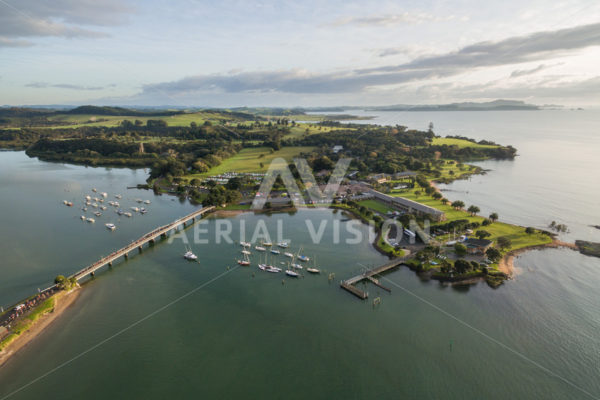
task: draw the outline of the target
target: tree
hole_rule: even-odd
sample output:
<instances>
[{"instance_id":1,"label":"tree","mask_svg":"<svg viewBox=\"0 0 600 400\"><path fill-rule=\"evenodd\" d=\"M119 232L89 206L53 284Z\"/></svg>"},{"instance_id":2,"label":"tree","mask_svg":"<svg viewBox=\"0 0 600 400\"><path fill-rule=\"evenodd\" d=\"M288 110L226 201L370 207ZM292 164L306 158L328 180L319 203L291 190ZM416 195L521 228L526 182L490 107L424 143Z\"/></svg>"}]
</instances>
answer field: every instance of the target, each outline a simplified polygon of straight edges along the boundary
<instances>
[{"instance_id":1,"label":"tree","mask_svg":"<svg viewBox=\"0 0 600 400\"><path fill-rule=\"evenodd\" d=\"M464 256L467 252L467 248L464 244L460 243L456 243L454 246L455 253L459 256Z\"/></svg>"},{"instance_id":2,"label":"tree","mask_svg":"<svg viewBox=\"0 0 600 400\"><path fill-rule=\"evenodd\" d=\"M498 238L497 241L498 246L502 249L505 249L511 247L512 243L510 239L507 237L503 236Z\"/></svg>"},{"instance_id":3,"label":"tree","mask_svg":"<svg viewBox=\"0 0 600 400\"><path fill-rule=\"evenodd\" d=\"M486 250L486 255L489 260L493 262L495 262L499 261L502 256L501 252L497 249L495 247L491 247Z\"/></svg>"},{"instance_id":4,"label":"tree","mask_svg":"<svg viewBox=\"0 0 600 400\"><path fill-rule=\"evenodd\" d=\"M465 205L466 204L462 201L458 200L453 202L452 202L451 206L455 209L457 210L462 209Z\"/></svg>"},{"instance_id":5,"label":"tree","mask_svg":"<svg viewBox=\"0 0 600 400\"><path fill-rule=\"evenodd\" d=\"M491 236L491 235L492 234L485 230L479 230L474 234L476 235L478 239L484 239Z\"/></svg>"},{"instance_id":6,"label":"tree","mask_svg":"<svg viewBox=\"0 0 600 400\"><path fill-rule=\"evenodd\" d=\"M469 206L468 211L472 216L475 216L479 211L480 213L480 208L474 205L470 205L472 206Z\"/></svg>"},{"instance_id":7,"label":"tree","mask_svg":"<svg viewBox=\"0 0 600 400\"><path fill-rule=\"evenodd\" d=\"M496 212L489 214L489 219L494 222L498 220L499 217L497 213Z\"/></svg>"},{"instance_id":8,"label":"tree","mask_svg":"<svg viewBox=\"0 0 600 400\"><path fill-rule=\"evenodd\" d=\"M442 194L440 192L437 192L433 193L432 197L437 200L443 199L442 198Z\"/></svg>"},{"instance_id":9,"label":"tree","mask_svg":"<svg viewBox=\"0 0 600 400\"><path fill-rule=\"evenodd\" d=\"M234 177L230 179L229 179L226 185L227 189L232 190L238 190L241 188L242 184L241 179L238 177Z\"/></svg>"},{"instance_id":10,"label":"tree","mask_svg":"<svg viewBox=\"0 0 600 400\"><path fill-rule=\"evenodd\" d=\"M443 198L439 201L441 201L441 203L445 205L449 203L449 200L445 198Z\"/></svg>"},{"instance_id":11,"label":"tree","mask_svg":"<svg viewBox=\"0 0 600 400\"><path fill-rule=\"evenodd\" d=\"M488 226L492 224L492 221L488 219L484 219L481 224L483 226Z\"/></svg>"},{"instance_id":12,"label":"tree","mask_svg":"<svg viewBox=\"0 0 600 400\"><path fill-rule=\"evenodd\" d=\"M457 259L454 264L454 268L459 274L463 274L470 270L471 268L471 264L467 261L463 259Z\"/></svg>"},{"instance_id":13,"label":"tree","mask_svg":"<svg viewBox=\"0 0 600 400\"><path fill-rule=\"evenodd\" d=\"M534 234L536 230L534 229L536 228L531 227L527 227L525 230L526 233L529 234Z\"/></svg>"}]
</instances>

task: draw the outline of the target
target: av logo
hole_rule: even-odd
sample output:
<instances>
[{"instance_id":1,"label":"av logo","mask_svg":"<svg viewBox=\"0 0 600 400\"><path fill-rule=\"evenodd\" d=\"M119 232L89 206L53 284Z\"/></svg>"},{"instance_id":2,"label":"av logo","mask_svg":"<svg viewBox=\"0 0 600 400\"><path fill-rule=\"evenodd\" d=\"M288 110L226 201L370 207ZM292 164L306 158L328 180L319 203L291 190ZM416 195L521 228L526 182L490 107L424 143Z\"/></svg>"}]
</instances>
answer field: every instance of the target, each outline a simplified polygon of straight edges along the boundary
<instances>
[{"instance_id":1,"label":"av logo","mask_svg":"<svg viewBox=\"0 0 600 400\"><path fill-rule=\"evenodd\" d=\"M310 167L305 159L293 159L301 179L307 189L308 194L311 201L316 204L323 203L330 204L338 190L339 186L345 175L351 162L351 158L343 158L338 161L323 192L319 188ZM294 205L299 206L305 205L304 198L301 193L286 160L282 158L275 158L271 163L258 191L257 195L254 199L252 205L252 210L258 210L262 209L267 201L267 197L274 185L277 177L280 177Z\"/></svg>"}]
</instances>

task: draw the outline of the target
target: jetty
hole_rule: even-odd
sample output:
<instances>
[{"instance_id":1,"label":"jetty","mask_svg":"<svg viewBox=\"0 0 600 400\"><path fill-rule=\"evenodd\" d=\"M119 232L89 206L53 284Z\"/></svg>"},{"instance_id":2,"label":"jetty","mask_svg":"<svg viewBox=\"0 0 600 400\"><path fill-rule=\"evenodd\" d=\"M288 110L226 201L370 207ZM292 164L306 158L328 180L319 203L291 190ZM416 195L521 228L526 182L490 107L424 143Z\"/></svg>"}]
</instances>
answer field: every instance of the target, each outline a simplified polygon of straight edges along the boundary
<instances>
[{"instance_id":1,"label":"jetty","mask_svg":"<svg viewBox=\"0 0 600 400\"><path fill-rule=\"evenodd\" d=\"M400 257L378 267L366 271L360 274L346 280L340 282L341 287L351 293L363 300L368 298L368 293L356 287L355 284L363 280L367 280L390 293L391 289L384 286L375 276L383 273L397 267L406 261L407 257Z\"/></svg>"},{"instance_id":2,"label":"jetty","mask_svg":"<svg viewBox=\"0 0 600 400\"><path fill-rule=\"evenodd\" d=\"M111 267L113 262L121 257L128 258L130 252L137 249L141 252L144 244L149 243L154 243L159 237L166 238L169 232L175 230L181 226L185 227L188 222L194 223L198 217L199 220L205 214L214 210L214 206L209 206L193 212L167 225L161 226L146 234L124 247L104 257L92 264L84 268L69 276L69 278L74 278L78 281L89 275L93 276L97 270L107 265Z\"/></svg>"}]
</instances>

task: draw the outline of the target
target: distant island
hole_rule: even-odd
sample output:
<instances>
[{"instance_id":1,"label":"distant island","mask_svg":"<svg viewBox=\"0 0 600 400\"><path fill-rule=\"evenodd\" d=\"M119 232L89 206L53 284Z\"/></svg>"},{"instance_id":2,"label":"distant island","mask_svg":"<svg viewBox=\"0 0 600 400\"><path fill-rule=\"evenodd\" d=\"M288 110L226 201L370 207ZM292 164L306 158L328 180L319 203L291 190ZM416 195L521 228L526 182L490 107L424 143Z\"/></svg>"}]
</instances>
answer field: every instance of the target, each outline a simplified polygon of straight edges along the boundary
<instances>
[{"instance_id":1,"label":"distant island","mask_svg":"<svg viewBox=\"0 0 600 400\"><path fill-rule=\"evenodd\" d=\"M349 110L382 111L503 111L526 110L541 110L550 107L555 109L563 107L555 105L549 106L540 106L526 103L522 101L510 100L504 100L501 99L487 102L469 102L442 104L433 105L429 104L417 105L407 105L403 104L383 106L357 106L335 107L320 107L303 109L303 111L310 112L341 112Z\"/></svg>"}]
</instances>

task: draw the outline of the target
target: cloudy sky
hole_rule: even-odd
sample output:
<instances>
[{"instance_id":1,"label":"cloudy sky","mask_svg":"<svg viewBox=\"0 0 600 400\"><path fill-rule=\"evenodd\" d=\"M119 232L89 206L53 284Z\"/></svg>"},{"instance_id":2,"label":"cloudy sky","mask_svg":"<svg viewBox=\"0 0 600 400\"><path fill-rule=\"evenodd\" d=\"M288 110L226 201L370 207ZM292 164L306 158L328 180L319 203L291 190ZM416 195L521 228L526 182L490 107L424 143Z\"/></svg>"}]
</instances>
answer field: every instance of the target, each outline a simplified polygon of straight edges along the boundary
<instances>
[{"instance_id":1,"label":"cloudy sky","mask_svg":"<svg viewBox=\"0 0 600 400\"><path fill-rule=\"evenodd\" d=\"M95 104L205 106L316 106L339 105L429 104L465 101L483 101L501 98L522 100L538 104L600 105L600 1L556 0L504 0L493 3L470 0L448 1L260 1L235 1L35 0L0 0L0 104Z\"/></svg>"}]
</instances>

